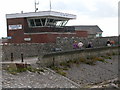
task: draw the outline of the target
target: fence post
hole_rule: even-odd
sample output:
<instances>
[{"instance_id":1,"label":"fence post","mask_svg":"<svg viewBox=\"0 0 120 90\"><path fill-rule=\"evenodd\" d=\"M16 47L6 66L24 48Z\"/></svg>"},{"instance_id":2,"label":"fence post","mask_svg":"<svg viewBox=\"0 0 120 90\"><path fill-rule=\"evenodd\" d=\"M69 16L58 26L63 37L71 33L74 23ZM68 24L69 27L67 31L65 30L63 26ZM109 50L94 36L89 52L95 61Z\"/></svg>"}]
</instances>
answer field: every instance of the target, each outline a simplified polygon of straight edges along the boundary
<instances>
[{"instance_id":1,"label":"fence post","mask_svg":"<svg viewBox=\"0 0 120 90\"><path fill-rule=\"evenodd\" d=\"M24 62L23 57L23 53L21 53L21 62Z\"/></svg>"},{"instance_id":2,"label":"fence post","mask_svg":"<svg viewBox=\"0 0 120 90\"><path fill-rule=\"evenodd\" d=\"M53 66L55 66L55 58L53 56Z\"/></svg>"},{"instance_id":3,"label":"fence post","mask_svg":"<svg viewBox=\"0 0 120 90\"><path fill-rule=\"evenodd\" d=\"M13 61L13 53L11 53L11 61Z\"/></svg>"}]
</instances>

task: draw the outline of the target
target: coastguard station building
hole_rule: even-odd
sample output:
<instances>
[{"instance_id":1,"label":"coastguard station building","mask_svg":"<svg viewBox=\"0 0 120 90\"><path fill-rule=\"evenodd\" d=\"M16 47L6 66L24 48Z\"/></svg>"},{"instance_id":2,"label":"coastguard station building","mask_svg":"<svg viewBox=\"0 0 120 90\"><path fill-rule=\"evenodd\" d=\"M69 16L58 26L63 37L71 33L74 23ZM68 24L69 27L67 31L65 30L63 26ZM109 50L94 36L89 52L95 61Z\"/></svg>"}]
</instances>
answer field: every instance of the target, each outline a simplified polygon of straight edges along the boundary
<instances>
[{"instance_id":1,"label":"coastguard station building","mask_svg":"<svg viewBox=\"0 0 120 90\"><path fill-rule=\"evenodd\" d=\"M88 37L88 31L90 30L85 30L85 28L82 28L83 27L81 25L76 31L76 27L78 27L78 26L66 26L69 20L74 19L76 19L76 15L65 13L58 12L54 11L42 11L38 12L22 13L11 14L7 14L6 16L7 22L7 31L8 43L55 43L57 37ZM84 29L82 31L81 28ZM87 29L89 29L88 27Z\"/></svg>"}]
</instances>

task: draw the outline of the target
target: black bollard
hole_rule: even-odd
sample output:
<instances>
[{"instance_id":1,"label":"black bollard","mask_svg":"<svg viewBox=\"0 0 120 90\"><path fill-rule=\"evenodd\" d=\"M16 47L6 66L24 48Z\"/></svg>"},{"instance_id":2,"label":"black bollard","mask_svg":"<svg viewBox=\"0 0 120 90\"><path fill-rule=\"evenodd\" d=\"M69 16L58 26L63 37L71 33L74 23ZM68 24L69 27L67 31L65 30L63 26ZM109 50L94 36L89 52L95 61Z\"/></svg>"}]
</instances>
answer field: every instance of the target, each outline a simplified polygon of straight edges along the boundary
<instances>
[{"instance_id":1,"label":"black bollard","mask_svg":"<svg viewBox=\"0 0 120 90\"><path fill-rule=\"evenodd\" d=\"M53 56L53 66L55 66L55 58Z\"/></svg>"},{"instance_id":2,"label":"black bollard","mask_svg":"<svg viewBox=\"0 0 120 90\"><path fill-rule=\"evenodd\" d=\"M21 61L24 62L23 57L23 53L21 53Z\"/></svg>"},{"instance_id":3,"label":"black bollard","mask_svg":"<svg viewBox=\"0 0 120 90\"><path fill-rule=\"evenodd\" d=\"M13 53L11 53L11 61L13 61Z\"/></svg>"}]
</instances>

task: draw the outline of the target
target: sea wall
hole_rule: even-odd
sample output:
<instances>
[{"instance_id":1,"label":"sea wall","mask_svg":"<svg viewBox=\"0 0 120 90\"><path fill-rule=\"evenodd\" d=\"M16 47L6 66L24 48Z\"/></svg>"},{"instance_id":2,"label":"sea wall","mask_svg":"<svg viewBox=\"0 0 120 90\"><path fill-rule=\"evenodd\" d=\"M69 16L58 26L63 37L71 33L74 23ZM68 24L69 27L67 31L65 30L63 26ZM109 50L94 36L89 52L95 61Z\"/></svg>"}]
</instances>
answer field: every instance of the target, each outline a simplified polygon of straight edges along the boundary
<instances>
[{"instance_id":1,"label":"sea wall","mask_svg":"<svg viewBox=\"0 0 120 90\"><path fill-rule=\"evenodd\" d=\"M2 59L3 61L7 60L10 61L11 59L11 54L13 54L13 59L15 60L21 58L21 54L23 54L24 59L26 57L43 56L45 54L52 52L56 52L60 50L63 51L73 50L73 44L74 40L79 41L77 42L82 41L84 43L84 47L82 47L86 49L87 46L89 41L91 41L93 43L93 47L95 48L97 47L101 47L106 46L106 43L109 38L109 40L113 40L115 41L115 45L118 45L118 37L116 36L114 37L108 37L92 38L85 38L71 37L67 38L69 37L59 37L56 39L56 43L25 43L19 44L13 43L11 44L9 43L2 45Z\"/></svg>"},{"instance_id":2,"label":"sea wall","mask_svg":"<svg viewBox=\"0 0 120 90\"><path fill-rule=\"evenodd\" d=\"M94 48L84 49L80 50L82 49L76 50L63 51L57 52L49 53L42 56L39 56L39 59L37 63L41 66L43 67L44 66L58 65L62 62L66 62L70 60L77 60L82 58L93 57L95 56L98 57L105 55L107 55L109 52L109 54L118 53L118 47L116 46L114 47L102 47Z\"/></svg>"}]
</instances>

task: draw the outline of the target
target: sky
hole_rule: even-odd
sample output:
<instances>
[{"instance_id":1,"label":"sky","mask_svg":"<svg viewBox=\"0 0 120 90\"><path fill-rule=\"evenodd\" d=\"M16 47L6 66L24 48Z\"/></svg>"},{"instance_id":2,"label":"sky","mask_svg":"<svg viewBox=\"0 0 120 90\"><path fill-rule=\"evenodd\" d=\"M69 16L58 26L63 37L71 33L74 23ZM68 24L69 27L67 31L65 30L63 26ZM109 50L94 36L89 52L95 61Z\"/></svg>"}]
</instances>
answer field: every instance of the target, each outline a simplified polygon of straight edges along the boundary
<instances>
[{"instance_id":1,"label":"sky","mask_svg":"<svg viewBox=\"0 0 120 90\"><path fill-rule=\"evenodd\" d=\"M51 9L52 11L56 11L66 13L73 14L77 15L77 18L74 20L70 20L67 25L98 25L103 31L103 36L117 36L118 34L118 4L119 0L51 0ZM17 13L21 13L21 11L26 12L34 12L35 10L35 6L34 4L35 0L0 0L0 37L5 37L7 36L6 19L6 14ZM38 11L46 11L50 10L50 0L36 0L36 2L39 2L39 5L37 5Z\"/></svg>"}]
</instances>

